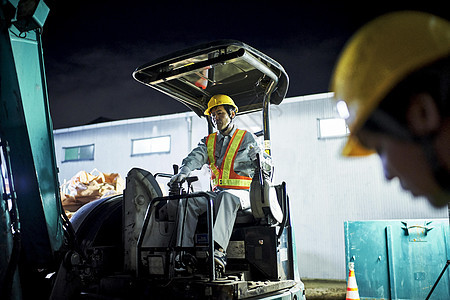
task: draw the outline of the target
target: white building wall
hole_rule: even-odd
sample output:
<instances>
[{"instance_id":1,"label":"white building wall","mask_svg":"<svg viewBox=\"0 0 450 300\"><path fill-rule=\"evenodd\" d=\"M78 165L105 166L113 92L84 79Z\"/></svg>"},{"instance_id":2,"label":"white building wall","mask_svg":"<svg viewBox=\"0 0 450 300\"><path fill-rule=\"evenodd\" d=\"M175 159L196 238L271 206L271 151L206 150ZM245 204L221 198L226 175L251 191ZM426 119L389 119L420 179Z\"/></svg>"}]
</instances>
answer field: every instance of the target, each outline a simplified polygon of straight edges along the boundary
<instances>
[{"instance_id":1,"label":"white building wall","mask_svg":"<svg viewBox=\"0 0 450 300\"><path fill-rule=\"evenodd\" d=\"M341 138L319 140L317 133L317 119L338 117L330 94L321 94L287 99L280 106L271 106L271 136L273 161L275 166L274 183L286 182L291 204L292 221L294 225L300 276L310 278L345 279L345 249L343 223L348 220L412 219L425 218L447 218L447 209L434 209L422 198L414 198L402 190L396 181L386 182L377 156L362 158L342 158L339 153L345 139ZM207 132L206 122L192 113L184 113L168 116L147 118L105 123L66 129L55 130L55 145L60 173L60 181L69 179L80 170L89 171L96 168L104 172L119 172L124 178L131 167L141 167L153 173L160 172L172 173L172 163L180 164L183 158ZM131 139L160 136L171 135L172 139L171 153L167 154L155 154L140 156L131 156ZM62 163L63 147L91 144L95 144L95 161ZM236 120L239 127L255 132L261 129L261 113L254 113L239 116ZM192 120L192 136L190 132L187 120ZM205 180L205 172L199 172Z\"/></svg>"},{"instance_id":2,"label":"white building wall","mask_svg":"<svg viewBox=\"0 0 450 300\"><path fill-rule=\"evenodd\" d=\"M61 183L69 179L81 170L90 171L94 169L107 173L119 173L124 179L129 170L134 167L146 169L153 173L173 173L172 164L181 164L182 159L201 138L207 134L206 121L197 117L194 113L183 113L174 115L109 122L55 130L54 133L56 156L59 169L59 178ZM133 139L157 137L171 135L171 153L160 153L132 156L131 152ZM64 147L80 146L95 144L94 160L82 161L72 161L64 162Z\"/></svg>"}]
</instances>

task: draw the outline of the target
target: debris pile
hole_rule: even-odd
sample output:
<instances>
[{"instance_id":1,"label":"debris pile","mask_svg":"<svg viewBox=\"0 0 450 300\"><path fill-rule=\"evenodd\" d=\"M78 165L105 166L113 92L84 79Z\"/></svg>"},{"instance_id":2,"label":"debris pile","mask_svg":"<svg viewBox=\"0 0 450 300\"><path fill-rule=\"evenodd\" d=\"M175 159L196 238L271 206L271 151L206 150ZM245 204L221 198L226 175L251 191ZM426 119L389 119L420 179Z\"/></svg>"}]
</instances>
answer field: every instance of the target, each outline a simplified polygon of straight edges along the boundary
<instances>
[{"instance_id":1,"label":"debris pile","mask_svg":"<svg viewBox=\"0 0 450 300\"><path fill-rule=\"evenodd\" d=\"M104 173L95 169L90 172L80 171L68 181L61 185L60 189L61 193L61 199L63 207L69 217L82 206L85 204L95 200L123 193L124 185L125 184L123 178L117 173Z\"/></svg>"}]
</instances>

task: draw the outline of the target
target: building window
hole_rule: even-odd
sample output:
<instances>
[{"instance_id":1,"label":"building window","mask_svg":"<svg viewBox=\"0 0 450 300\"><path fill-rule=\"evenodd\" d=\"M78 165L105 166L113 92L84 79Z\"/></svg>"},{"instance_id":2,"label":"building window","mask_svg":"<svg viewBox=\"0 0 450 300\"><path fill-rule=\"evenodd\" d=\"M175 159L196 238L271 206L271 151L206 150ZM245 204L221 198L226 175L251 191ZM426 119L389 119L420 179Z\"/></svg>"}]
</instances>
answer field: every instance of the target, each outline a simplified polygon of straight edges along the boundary
<instances>
[{"instance_id":1,"label":"building window","mask_svg":"<svg viewBox=\"0 0 450 300\"><path fill-rule=\"evenodd\" d=\"M64 162L73 161L75 161L94 160L94 144L90 144L92 145L88 145L69 147L64 147Z\"/></svg>"},{"instance_id":2,"label":"building window","mask_svg":"<svg viewBox=\"0 0 450 300\"><path fill-rule=\"evenodd\" d=\"M345 119L339 118L330 118L328 119L317 119L318 121L318 139L336 138L340 137L344 137L350 134L347 124L346 126L346 124Z\"/></svg>"},{"instance_id":3,"label":"building window","mask_svg":"<svg viewBox=\"0 0 450 300\"><path fill-rule=\"evenodd\" d=\"M131 156L149 154L160 153L169 153L171 148L171 136L162 136L158 137L138 139L132 139L132 151Z\"/></svg>"}]
</instances>

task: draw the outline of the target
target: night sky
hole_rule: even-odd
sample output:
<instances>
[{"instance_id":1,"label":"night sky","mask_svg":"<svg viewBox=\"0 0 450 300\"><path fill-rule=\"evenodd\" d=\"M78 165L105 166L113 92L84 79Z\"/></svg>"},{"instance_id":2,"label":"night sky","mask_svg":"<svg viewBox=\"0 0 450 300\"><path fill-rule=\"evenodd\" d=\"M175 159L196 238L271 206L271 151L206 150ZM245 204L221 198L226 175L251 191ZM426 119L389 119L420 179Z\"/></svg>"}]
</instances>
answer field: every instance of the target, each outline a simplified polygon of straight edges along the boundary
<instances>
[{"instance_id":1,"label":"night sky","mask_svg":"<svg viewBox=\"0 0 450 300\"><path fill-rule=\"evenodd\" d=\"M327 92L330 78L334 64L344 44L354 31L369 20L388 11L404 9L413 9L431 12L449 19L449 10L443 7L443 1L430 1L417 5L403 5L401 1L375 1L371 4L364 0L359 4L343 1L168 1L131 0L127 1L100 0L94 1L75 1L47 0L50 12L45 24L42 37L50 106L54 129L88 124L99 118L114 120L152 116L187 111L186 107L167 96L135 81L131 74L139 66L177 50L214 40L233 39L243 42L265 53L280 63L286 70L290 78L288 97Z\"/></svg>"}]
</instances>

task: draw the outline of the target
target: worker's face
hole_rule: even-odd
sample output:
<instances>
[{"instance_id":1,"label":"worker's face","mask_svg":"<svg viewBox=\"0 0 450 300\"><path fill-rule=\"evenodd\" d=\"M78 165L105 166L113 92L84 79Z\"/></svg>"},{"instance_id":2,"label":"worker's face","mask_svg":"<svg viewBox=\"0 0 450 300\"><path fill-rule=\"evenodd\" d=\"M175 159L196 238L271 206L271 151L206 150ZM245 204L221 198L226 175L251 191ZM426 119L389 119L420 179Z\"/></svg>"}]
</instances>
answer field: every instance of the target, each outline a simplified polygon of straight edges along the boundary
<instances>
[{"instance_id":1,"label":"worker's face","mask_svg":"<svg viewBox=\"0 0 450 300\"><path fill-rule=\"evenodd\" d=\"M357 135L362 145L370 149L375 149L381 160L385 176L389 181L397 177L403 189L409 191L415 196L425 196L435 206L442 206L447 204L450 195L446 194L437 183L420 144L401 140L384 133L374 132L362 129Z\"/></svg>"},{"instance_id":2,"label":"worker's face","mask_svg":"<svg viewBox=\"0 0 450 300\"><path fill-rule=\"evenodd\" d=\"M211 120L219 131L224 130L227 126L231 121L232 120L223 106L219 106L213 107L210 111ZM232 112L232 117L234 113L235 112Z\"/></svg>"}]
</instances>

